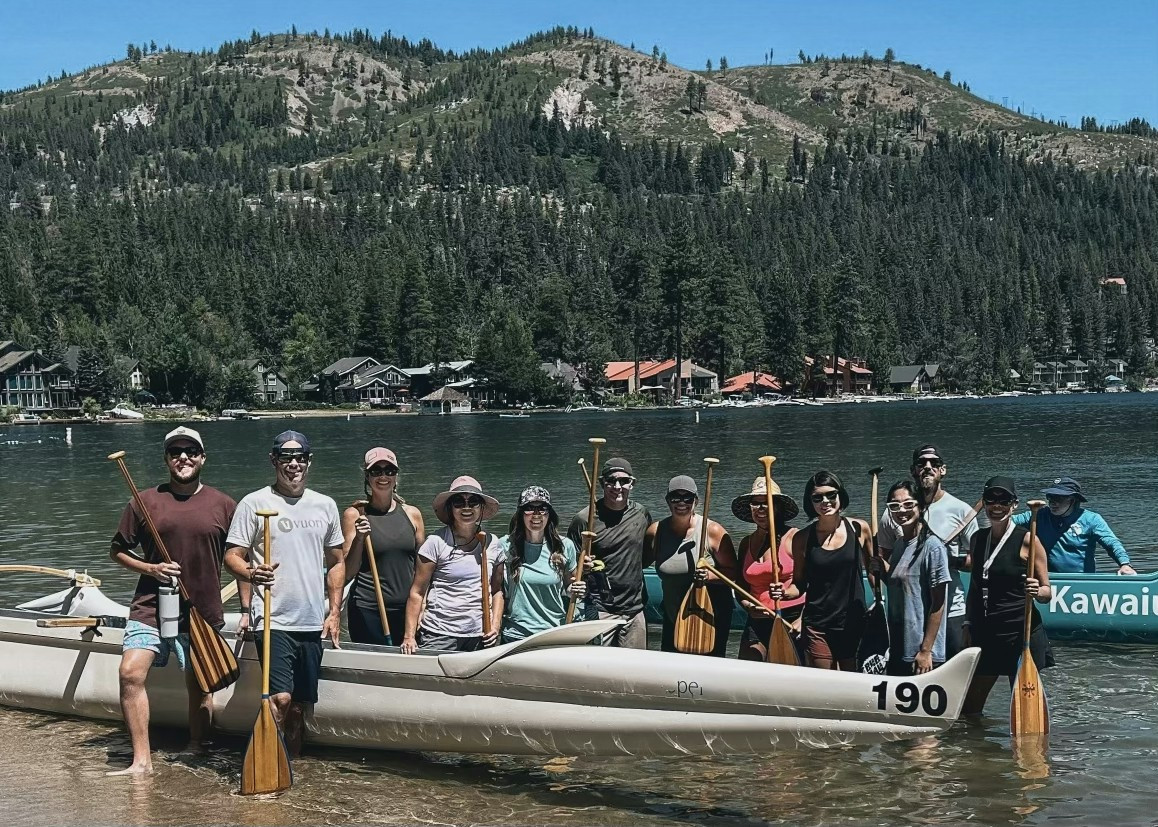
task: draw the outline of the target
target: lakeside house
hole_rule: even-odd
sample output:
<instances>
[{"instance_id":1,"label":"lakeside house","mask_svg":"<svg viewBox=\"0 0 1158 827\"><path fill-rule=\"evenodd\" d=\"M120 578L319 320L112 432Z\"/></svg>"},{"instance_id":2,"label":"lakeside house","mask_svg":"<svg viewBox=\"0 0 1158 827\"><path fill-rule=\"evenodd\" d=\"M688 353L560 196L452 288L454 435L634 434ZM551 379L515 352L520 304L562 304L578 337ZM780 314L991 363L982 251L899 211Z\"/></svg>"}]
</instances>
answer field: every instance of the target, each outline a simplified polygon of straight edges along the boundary
<instances>
[{"instance_id":1,"label":"lakeside house","mask_svg":"<svg viewBox=\"0 0 1158 827\"><path fill-rule=\"evenodd\" d=\"M814 397L843 393L867 395L873 393L873 372L868 368L865 359L849 359L827 355L822 355L816 358L805 356L805 377L804 390ZM822 366L822 373L815 367L818 359Z\"/></svg>"},{"instance_id":2,"label":"lakeside house","mask_svg":"<svg viewBox=\"0 0 1158 827\"><path fill-rule=\"evenodd\" d=\"M643 360L639 361L638 385L634 361L613 361L606 364L605 373L608 389L614 395L667 392L671 397L696 397L701 398L713 395L718 391L718 375L714 372L695 364L689 359L683 360L677 372L675 359Z\"/></svg>"},{"instance_id":3,"label":"lakeside house","mask_svg":"<svg viewBox=\"0 0 1158 827\"><path fill-rule=\"evenodd\" d=\"M725 396L749 393L756 397L765 394L783 394L783 386L779 379L771 373L754 370L727 378L719 392Z\"/></svg>"},{"instance_id":4,"label":"lakeside house","mask_svg":"<svg viewBox=\"0 0 1158 827\"><path fill-rule=\"evenodd\" d=\"M0 406L17 408L29 412L45 412L53 410L77 410L80 406L76 395L75 374L66 364L55 362L37 350L25 349L12 340L0 341Z\"/></svg>"},{"instance_id":5,"label":"lakeside house","mask_svg":"<svg viewBox=\"0 0 1158 827\"><path fill-rule=\"evenodd\" d=\"M922 365L894 366L890 367L889 385L893 393L927 394L932 392L940 387L940 363L927 363Z\"/></svg>"},{"instance_id":6,"label":"lakeside house","mask_svg":"<svg viewBox=\"0 0 1158 827\"><path fill-rule=\"evenodd\" d=\"M467 396L448 386L445 386L420 399L420 413L425 414L452 414L469 413L471 409L471 403Z\"/></svg>"},{"instance_id":7,"label":"lakeside house","mask_svg":"<svg viewBox=\"0 0 1158 827\"><path fill-rule=\"evenodd\" d=\"M234 363L248 369L254 375L254 386L253 399L256 404L264 404L282 402L289 399L289 386L285 377L276 368L266 365L261 359L242 359Z\"/></svg>"}]
</instances>

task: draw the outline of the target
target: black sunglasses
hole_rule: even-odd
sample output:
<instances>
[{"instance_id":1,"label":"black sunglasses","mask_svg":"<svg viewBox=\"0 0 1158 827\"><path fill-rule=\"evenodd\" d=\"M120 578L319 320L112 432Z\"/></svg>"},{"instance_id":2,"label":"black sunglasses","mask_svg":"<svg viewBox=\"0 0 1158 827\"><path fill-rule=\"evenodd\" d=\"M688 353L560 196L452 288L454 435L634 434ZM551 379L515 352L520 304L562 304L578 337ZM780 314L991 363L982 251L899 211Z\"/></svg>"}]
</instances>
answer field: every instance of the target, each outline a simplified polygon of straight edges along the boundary
<instances>
[{"instance_id":1,"label":"black sunglasses","mask_svg":"<svg viewBox=\"0 0 1158 827\"><path fill-rule=\"evenodd\" d=\"M392 477L398 475L398 468L391 466L374 466L367 470L367 474L371 477L377 477L388 476Z\"/></svg>"},{"instance_id":2,"label":"black sunglasses","mask_svg":"<svg viewBox=\"0 0 1158 827\"><path fill-rule=\"evenodd\" d=\"M825 501L833 502L837 502L840 495L839 491L834 490L834 491L819 493L815 493L810 496L811 502L815 504L818 504Z\"/></svg>"},{"instance_id":3,"label":"black sunglasses","mask_svg":"<svg viewBox=\"0 0 1158 827\"><path fill-rule=\"evenodd\" d=\"M922 458L917 460L913 463L913 467L920 468L924 467L925 465L929 465L934 468L942 468L945 464L943 460L939 458Z\"/></svg>"},{"instance_id":4,"label":"black sunglasses","mask_svg":"<svg viewBox=\"0 0 1158 827\"><path fill-rule=\"evenodd\" d=\"M305 452L286 452L284 453L279 453L275 456L275 460L278 464L285 465L295 462L305 464L310 461L310 454Z\"/></svg>"},{"instance_id":5,"label":"black sunglasses","mask_svg":"<svg viewBox=\"0 0 1158 827\"><path fill-rule=\"evenodd\" d=\"M538 514L547 513L549 510L549 506L542 502L533 502L522 506L521 510L525 513Z\"/></svg>"},{"instance_id":6,"label":"black sunglasses","mask_svg":"<svg viewBox=\"0 0 1158 827\"><path fill-rule=\"evenodd\" d=\"M688 493L676 493L667 496L667 502L672 504L676 503L685 504L693 503L696 499L695 495Z\"/></svg>"},{"instance_id":7,"label":"black sunglasses","mask_svg":"<svg viewBox=\"0 0 1158 827\"><path fill-rule=\"evenodd\" d=\"M472 495L468 497L460 496L456 496L449 499L449 505L453 508L477 508L483 504L483 498Z\"/></svg>"},{"instance_id":8,"label":"black sunglasses","mask_svg":"<svg viewBox=\"0 0 1158 827\"><path fill-rule=\"evenodd\" d=\"M183 454L191 458L196 458L200 457L204 454L204 450L197 446L170 446L165 449L168 457L174 459L178 458Z\"/></svg>"},{"instance_id":9,"label":"black sunglasses","mask_svg":"<svg viewBox=\"0 0 1158 827\"><path fill-rule=\"evenodd\" d=\"M986 505L994 505L1007 506L1011 505L1015 502L1015 498L1005 495L987 495L982 498Z\"/></svg>"}]
</instances>

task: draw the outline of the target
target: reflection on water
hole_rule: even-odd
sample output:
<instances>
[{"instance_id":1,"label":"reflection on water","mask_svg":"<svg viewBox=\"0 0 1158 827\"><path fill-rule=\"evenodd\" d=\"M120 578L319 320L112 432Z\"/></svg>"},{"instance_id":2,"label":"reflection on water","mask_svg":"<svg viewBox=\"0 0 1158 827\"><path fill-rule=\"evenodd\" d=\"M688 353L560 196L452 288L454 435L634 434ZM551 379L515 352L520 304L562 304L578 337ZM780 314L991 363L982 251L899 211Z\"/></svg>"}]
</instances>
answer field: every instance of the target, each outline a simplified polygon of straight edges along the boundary
<instances>
[{"instance_id":1,"label":"reflection on water","mask_svg":"<svg viewBox=\"0 0 1158 827\"><path fill-rule=\"evenodd\" d=\"M1055 647L1059 667L1042 671L1054 727L1046 757L1012 749L1008 732L1008 686L994 688L984 719L959 723L942 736L872 747L784 752L765 759L717 756L674 759L552 758L313 751L295 765L295 787L280 798L259 801L236 795L244 740L222 739L205 757L178 756L184 733L156 732L155 774L147 779L105 778L103 772L128 764L131 746L121 726L0 709L0 811L5 825L226 823L233 824L721 824L1036 824L1066 818L1075 823L1151 824L1158 809L1151 778L1158 741L1158 647L1064 644ZM864 514L869 467L886 464L885 480L904 475L913 446L931 440L949 460L951 489L968 500L990 473L1012 473L1029 492L1063 472L1078 477L1145 569L1154 568L1153 503L1158 501L1158 459L1153 452L1158 396L1122 395L1117 399L1072 398L702 412L699 426L691 412L533 417L527 420L462 417L300 421L317 448L311 483L343 503L361 495L356 459L372 444L388 444L403 464L402 492L421 508L457 473L474 472L507 507L526 482L546 483L565 514L587 501L574 461L588 451L587 436L607 436L606 454L629 456L640 478L635 496L655 508L671 475L700 468L707 453L721 457L714 481L720 504L750 487L761 454L776 453L778 480L796 497L810 473L825 466L844 472L857 514ZM106 454L124 448L140 485L162 472L159 447L165 425L75 428L72 449L58 442L0 448L0 562L86 568L106 580L102 590L112 598L125 600L133 581L107 563L107 544L128 494ZM284 422L205 423L209 482L237 496L269 481L262 454ZM0 575L5 605L58 590L58 582L34 575ZM721 504L714 513L733 532L743 528ZM1131 496L1118 497L1126 473Z\"/></svg>"}]
</instances>

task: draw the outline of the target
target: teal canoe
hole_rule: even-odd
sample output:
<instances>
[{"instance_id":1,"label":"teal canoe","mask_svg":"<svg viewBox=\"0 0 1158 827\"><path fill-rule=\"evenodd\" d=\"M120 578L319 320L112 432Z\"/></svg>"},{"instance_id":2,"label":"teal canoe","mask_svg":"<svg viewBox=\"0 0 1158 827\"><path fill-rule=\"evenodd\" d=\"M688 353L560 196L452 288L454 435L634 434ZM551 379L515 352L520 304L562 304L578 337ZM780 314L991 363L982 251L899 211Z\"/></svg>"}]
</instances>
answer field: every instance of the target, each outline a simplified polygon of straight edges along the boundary
<instances>
[{"instance_id":1,"label":"teal canoe","mask_svg":"<svg viewBox=\"0 0 1158 827\"><path fill-rule=\"evenodd\" d=\"M1158 572L1133 576L1120 576L1114 573L1074 574L1050 573L1053 595L1049 603L1037 605L1051 639L1158 644ZM658 576L652 568L645 571L647 599L646 615L649 622L658 623L662 622L662 589ZM733 613L732 628L742 629L748 616L737 607ZM969 573L963 573L964 584L968 589ZM871 595L866 584L866 600L871 604Z\"/></svg>"}]
</instances>

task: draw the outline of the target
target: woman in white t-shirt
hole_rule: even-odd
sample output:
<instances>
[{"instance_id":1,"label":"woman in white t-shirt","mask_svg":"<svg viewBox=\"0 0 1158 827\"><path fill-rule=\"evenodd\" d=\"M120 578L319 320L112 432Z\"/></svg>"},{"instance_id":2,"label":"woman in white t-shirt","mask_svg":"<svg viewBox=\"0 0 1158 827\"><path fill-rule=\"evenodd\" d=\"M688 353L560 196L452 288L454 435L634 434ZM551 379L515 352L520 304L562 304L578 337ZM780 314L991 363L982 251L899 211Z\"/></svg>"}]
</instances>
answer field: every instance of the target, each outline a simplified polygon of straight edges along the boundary
<instances>
[{"instance_id":1,"label":"woman in white t-shirt","mask_svg":"<svg viewBox=\"0 0 1158 827\"><path fill-rule=\"evenodd\" d=\"M414 576L406 608L405 632L400 648L403 653L412 654L419 648L443 651L471 651L496 644L504 611L503 586L506 552L498 536L481 531L481 523L498 512L499 501L483 492L477 480L469 476L460 476L434 500L433 509L437 517L446 527L428 536L418 550ZM485 590L489 590L489 634L485 630L483 612ZM485 576L482 568L485 548L487 570Z\"/></svg>"}]
</instances>

